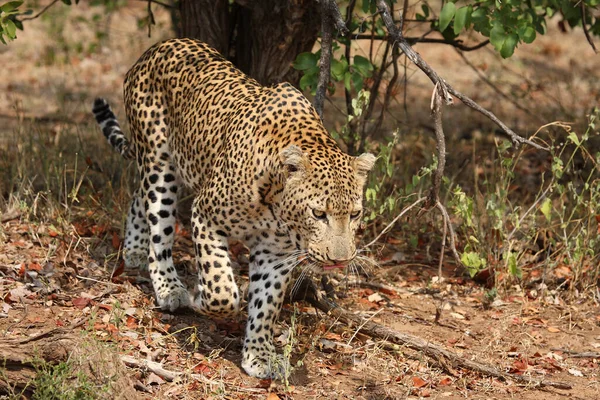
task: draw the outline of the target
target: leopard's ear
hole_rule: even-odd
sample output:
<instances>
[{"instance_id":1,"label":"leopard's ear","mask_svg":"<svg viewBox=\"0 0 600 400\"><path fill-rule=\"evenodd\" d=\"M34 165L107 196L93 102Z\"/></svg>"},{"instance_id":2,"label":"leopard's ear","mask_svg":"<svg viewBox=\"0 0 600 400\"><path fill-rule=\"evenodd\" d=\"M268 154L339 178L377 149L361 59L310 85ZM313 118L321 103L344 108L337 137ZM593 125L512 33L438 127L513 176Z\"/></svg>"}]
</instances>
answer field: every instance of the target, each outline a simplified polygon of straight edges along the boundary
<instances>
[{"instance_id":1,"label":"leopard's ear","mask_svg":"<svg viewBox=\"0 0 600 400\"><path fill-rule=\"evenodd\" d=\"M353 161L353 165L356 171L358 176L361 177L366 178L368 173L373 167L376 161L376 157L372 154L368 153L364 153L357 157Z\"/></svg>"},{"instance_id":2,"label":"leopard's ear","mask_svg":"<svg viewBox=\"0 0 600 400\"><path fill-rule=\"evenodd\" d=\"M280 162L284 170L283 171L286 177L286 178L295 174L305 172L307 165L307 161L300 147L294 145L290 145L279 153Z\"/></svg>"}]
</instances>

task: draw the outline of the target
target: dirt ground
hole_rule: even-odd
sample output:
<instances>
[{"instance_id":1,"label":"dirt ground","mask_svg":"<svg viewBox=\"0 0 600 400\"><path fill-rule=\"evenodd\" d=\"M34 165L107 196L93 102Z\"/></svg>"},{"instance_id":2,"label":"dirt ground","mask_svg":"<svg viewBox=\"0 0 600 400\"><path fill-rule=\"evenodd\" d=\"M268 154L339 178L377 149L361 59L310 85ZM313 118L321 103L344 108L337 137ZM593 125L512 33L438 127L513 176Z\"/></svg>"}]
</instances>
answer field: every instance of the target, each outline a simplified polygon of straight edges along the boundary
<instances>
[{"instance_id":1,"label":"dirt ground","mask_svg":"<svg viewBox=\"0 0 600 400\"><path fill-rule=\"evenodd\" d=\"M339 304L352 312L397 331L419 337L470 359L496 366L500 371L572 385L572 389L541 388L492 378L428 358L423 353L381 341L301 303L284 307L276 337L281 349L290 348L294 370L288 383L250 378L239 368L245 319L213 320L190 313L167 314L155 308L149 278L123 270L117 256L121 245L124 200L119 198L109 206L73 206L73 213L58 212L63 220L26 218L17 208L3 209L0 238L0 356L16 358L23 347L15 343L32 344L26 350L38 355L52 338L65 339L63 358L86 371L105 392L104 398L343 399L465 398L480 399L599 399L600 319L596 293L567 291L561 284L568 272L558 267L542 283L539 270L526 271L522 283L504 288L492 303L486 301L486 287L456 272L449 256L444 266L444 281L437 280L437 259L439 232L422 235L418 246L411 246L400 228L380 242L369 277L332 276ZM0 78L0 155L10 160L15 137L22 134L24 125L49 141L40 156L74 132L87 152L92 170L112 170L114 166L96 165L102 154L111 152L91 120L90 107L94 96L109 97L122 118L122 80L131 63L152 43L171 36L168 14L157 7L154 13L158 23L149 39L145 30L137 28L137 18L144 15L146 3L131 3L112 15L93 19L100 10L82 3L71 8L58 4L47 16L28 22L16 41L0 48L4 80ZM416 46L421 55L456 88L488 108L521 134L531 136L540 125L559 119L582 126L589 111L600 104L599 60L579 31L563 34L552 24L547 35L529 46L521 46L511 60L502 60L490 49L464 55L477 70L471 69L456 51L444 46ZM386 129L399 126L406 131L431 126L427 112L431 87L426 79L411 68L406 102L400 95ZM494 130L489 121L460 104L445 111L446 134L458 141ZM178 270L193 284L193 248L186 229L179 228L175 252ZM153 361L177 375L171 382L166 374L118 360L130 355L136 362ZM242 248L233 246L243 288L247 282L247 259ZM0 381L18 382L21 372L8 367L0 372ZM508 102L477 75L482 74L518 103ZM123 177L119 175L92 185L110 185ZM327 120L330 129L340 126L335 116ZM335 97L332 104L342 104L343 98Z\"/></svg>"}]
</instances>

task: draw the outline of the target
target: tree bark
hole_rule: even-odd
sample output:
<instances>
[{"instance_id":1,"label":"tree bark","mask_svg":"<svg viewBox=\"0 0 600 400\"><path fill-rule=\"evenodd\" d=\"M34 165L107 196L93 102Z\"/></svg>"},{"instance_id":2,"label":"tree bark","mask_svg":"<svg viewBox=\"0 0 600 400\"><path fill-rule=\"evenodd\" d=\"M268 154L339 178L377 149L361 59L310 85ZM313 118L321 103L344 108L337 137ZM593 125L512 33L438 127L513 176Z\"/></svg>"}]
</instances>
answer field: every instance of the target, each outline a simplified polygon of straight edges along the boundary
<instances>
[{"instance_id":1,"label":"tree bark","mask_svg":"<svg viewBox=\"0 0 600 400\"><path fill-rule=\"evenodd\" d=\"M313 0L238 0L230 6L228 0L182 0L180 4L181 22L181 36L199 39L214 47L243 71L261 83L267 85L287 81L297 85L301 75L290 66L299 53L311 50L317 38L320 24L320 14L318 3Z\"/></svg>"},{"instance_id":2,"label":"tree bark","mask_svg":"<svg viewBox=\"0 0 600 400\"><path fill-rule=\"evenodd\" d=\"M181 0L179 4L181 27L181 37L197 38L213 47L226 57L229 52L230 30L230 25L229 4L228 0Z\"/></svg>"},{"instance_id":3,"label":"tree bark","mask_svg":"<svg viewBox=\"0 0 600 400\"><path fill-rule=\"evenodd\" d=\"M300 53L311 50L317 38L320 24L320 15L318 3L313 0L265 0L263 1L238 1L239 8L236 41L236 54L235 63L243 71L263 84L271 84L287 81L297 84L300 76L291 66L296 57Z\"/></svg>"}]
</instances>

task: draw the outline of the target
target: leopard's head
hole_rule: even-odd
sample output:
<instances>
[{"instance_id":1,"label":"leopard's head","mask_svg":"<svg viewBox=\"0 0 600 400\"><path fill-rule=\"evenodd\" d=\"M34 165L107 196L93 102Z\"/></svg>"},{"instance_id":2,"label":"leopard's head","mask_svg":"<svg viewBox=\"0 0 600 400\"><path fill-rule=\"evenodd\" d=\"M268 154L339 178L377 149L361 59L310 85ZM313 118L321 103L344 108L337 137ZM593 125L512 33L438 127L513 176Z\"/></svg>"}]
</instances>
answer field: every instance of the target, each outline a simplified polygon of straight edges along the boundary
<instances>
[{"instance_id":1,"label":"leopard's head","mask_svg":"<svg viewBox=\"0 0 600 400\"><path fill-rule=\"evenodd\" d=\"M353 260L356 255L355 235L363 214L363 193L368 173L373 166L376 159L372 154L365 153L357 157L350 156L337 149L332 152L318 147L305 149L292 145L280 152L280 173L283 177L284 184L279 203L276 211L284 225L288 227L292 239L308 260L325 270L342 268Z\"/></svg>"}]
</instances>

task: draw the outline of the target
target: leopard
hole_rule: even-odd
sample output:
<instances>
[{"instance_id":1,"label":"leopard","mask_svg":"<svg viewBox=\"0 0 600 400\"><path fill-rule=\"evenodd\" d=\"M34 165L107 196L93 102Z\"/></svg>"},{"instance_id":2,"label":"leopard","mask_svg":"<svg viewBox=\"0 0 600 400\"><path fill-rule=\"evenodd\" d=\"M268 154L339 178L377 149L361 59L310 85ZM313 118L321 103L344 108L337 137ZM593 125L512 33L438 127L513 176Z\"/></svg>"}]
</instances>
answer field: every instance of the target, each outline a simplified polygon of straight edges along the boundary
<instances>
[{"instance_id":1,"label":"leopard","mask_svg":"<svg viewBox=\"0 0 600 400\"><path fill-rule=\"evenodd\" d=\"M357 256L356 235L363 213L363 191L377 157L370 153L353 156L346 154L328 132L311 102L292 84L284 82L266 86L247 76L209 45L194 39L170 39L151 46L127 72L124 82L124 104L130 133L125 135L109 103L103 98L95 99L92 111L106 139L122 156L136 161L139 185L133 196L126 221L123 257L126 267L148 269L158 306L169 313L181 308L192 308L207 316L230 317L239 313L242 301L229 252L231 240L241 241L249 250L249 273L247 297L247 316L241 366L249 376L260 378L276 378L287 368L274 346L274 328L295 268L310 268L323 274L347 267ZM178 193L184 185L193 195L190 230L198 273L197 286L191 295L176 272L172 252L176 226Z\"/></svg>"}]
</instances>

